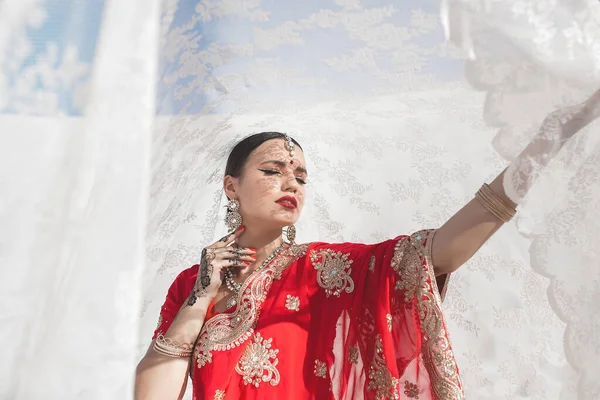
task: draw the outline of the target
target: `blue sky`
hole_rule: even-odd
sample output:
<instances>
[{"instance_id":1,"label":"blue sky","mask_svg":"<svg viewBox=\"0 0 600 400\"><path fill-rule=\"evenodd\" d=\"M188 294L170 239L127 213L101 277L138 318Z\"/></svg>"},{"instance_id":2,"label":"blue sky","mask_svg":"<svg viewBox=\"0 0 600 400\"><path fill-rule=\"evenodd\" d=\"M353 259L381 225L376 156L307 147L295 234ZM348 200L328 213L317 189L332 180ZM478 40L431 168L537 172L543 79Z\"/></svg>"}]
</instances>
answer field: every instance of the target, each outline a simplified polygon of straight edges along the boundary
<instances>
[{"instance_id":1,"label":"blue sky","mask_svg":"<svg viewBox=\"0 0 600 400\"><path fill-rule=\"evenodd\" d=\"M59 44L59 53L67 43L78 47L81 61L92 64L100 29L104 0L46 0L47 17L39 29L33 29L28 32L33 48L32 52L23 64L23 68L35 63L37 58L44 55L49 43L54 42ZM269 21L262 24L262 28L268 28L288 19L301 18L328 2L321 0L306 0L302 1L262 0L261 7L270 11ZM232 21L213 20L205 24L198 24L193 28L204 37L199 43L201 48L217 38L223 40L222 30L227 29L227 38L245 37L251 33L249 24L239 23L233 18L227 17ZM412 0L404 1L362 0L361 4L366 8L390 4L401 10L393 21L400 24L408 21L411 9L419 8L427 12L437 12L439 5L438 0ZM423 72L430 72L443 79L454 80L462 74L462 67L459 62L433 56L428 59ZM180 0L180 5L175 17L175 27L187 22L194 11L196 0ZM418 45L431 46L444 40L440 26L434 32L417 38L414 43ZM76 110L71 105L71 94L68 89L60 93L60 108L68 114L76 114ZM287 48L278 48L277 56L294 60L295 50L292 45ZM320 48L313 48L315 53L321 51L324 55L332 50L326 46L335 46L336 42L326 43L319 42L319 38L314 38ZM203 102L203 96L195 94L195 101ZM163 87L159 89L163 94L167 88ZM199 109L203 105L199 104L194 109ZM307 42L311 43L309 34Z\"/></svg>"}]
</instances>

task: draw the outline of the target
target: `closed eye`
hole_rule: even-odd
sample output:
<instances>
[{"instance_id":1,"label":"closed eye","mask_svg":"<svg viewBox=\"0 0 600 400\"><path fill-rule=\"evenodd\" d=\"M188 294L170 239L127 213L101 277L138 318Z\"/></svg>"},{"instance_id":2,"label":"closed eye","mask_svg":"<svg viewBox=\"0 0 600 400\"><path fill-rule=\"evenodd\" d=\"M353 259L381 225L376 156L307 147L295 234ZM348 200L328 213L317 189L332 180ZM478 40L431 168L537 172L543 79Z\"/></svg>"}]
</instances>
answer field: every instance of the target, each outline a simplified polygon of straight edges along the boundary
<instances>
[{"instance_id":1,"label":"closed eye","mask_svg":"<svg viewBox=\"0 0 600 400\"><path fill-rule=\"evenodd\" d=\"M276 170L264 169L258 169L267 175L281 175L281 172Z\"/></svg>"},{"instance_id":2,"label":"closed eye","mask_svg":"<svg viewBox=\"0 0 600 400\"><path fill-rule=\"evenodd\" d=\"M280 171L267 169L258 169L261 171L266 175L270 176L277 175L281 175L282 173ZM298 177L296 177L297 182L301 184L302 185L306 185L307 183L305 179Z\"/></svg>"}]
</instances>

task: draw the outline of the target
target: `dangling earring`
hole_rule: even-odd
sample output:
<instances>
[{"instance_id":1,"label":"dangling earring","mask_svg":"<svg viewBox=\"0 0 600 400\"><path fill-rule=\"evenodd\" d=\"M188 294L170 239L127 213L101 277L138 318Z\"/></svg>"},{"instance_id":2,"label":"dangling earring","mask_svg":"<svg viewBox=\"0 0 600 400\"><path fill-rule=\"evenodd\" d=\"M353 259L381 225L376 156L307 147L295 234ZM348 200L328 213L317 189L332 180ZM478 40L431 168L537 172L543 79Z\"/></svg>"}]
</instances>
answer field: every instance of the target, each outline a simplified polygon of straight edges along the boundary
<instances>
[{"instance_id":1,"label":"dangling earring","mask_svg":"<svg viewBox=\"0 0 600 400\"><path fill-rule=\"evenodd\" d=\"M238 229L242 224L242 217L238 210L239 210L240 204L238 200L234 199L230 199L227 205L227 211L225 221L228 227L229 231L234 231Z\"/></svg>"},{"instance_id":2,"label":"dangling earring","mask_svg":"<svg viewBox=\"0 0 600 400\"><path fill-rule=\"evenodd\" d=\"M295 225L292 225L288 226L285 232L285 235L287 239L287 243L291 245L293 245L295 244L296 234L296 229Z\"/></svg>"}]
</instances>

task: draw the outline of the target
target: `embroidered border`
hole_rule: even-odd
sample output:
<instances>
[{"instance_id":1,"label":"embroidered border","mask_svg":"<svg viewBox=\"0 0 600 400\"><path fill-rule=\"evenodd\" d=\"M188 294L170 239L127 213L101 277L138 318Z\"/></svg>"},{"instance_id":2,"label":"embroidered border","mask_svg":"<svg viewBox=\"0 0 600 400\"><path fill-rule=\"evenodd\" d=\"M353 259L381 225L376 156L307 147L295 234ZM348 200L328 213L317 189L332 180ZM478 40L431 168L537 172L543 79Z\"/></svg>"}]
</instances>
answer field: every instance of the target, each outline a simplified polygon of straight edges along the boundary
<instances>
[{"instance_id":1,"label":"embroidered border","mask_svg":"<svg viewBox=\"0 0 600 400\"><path fill-rule=\"evenodd\" d=\"M392 268L397 272L399 278L396 284L395 290L405 290L405 301L416 299L424 337L422 356L424 362L429 373L435 399L454 400L464 400L463 388L449 338L444 325L441 304L441 299L437 289L437 284L431 261L431 247L435 230L425 230L414 233L410 238L403 238L398 241L391 264Z\"/></svg>"},{"instance_id":2,"label":"embroidered border","mask_svg":"<svg viewBox=\"0 0 600 400\"><path fill-rule=\"evenodd\" d=\"M194 355L198 369L209 363L212 362L212 351L225 351L240 345L250 338L253 334L260 311L261 306L265 299L273 280L280 279L282 272L286 269L295 261L306 254L309 244L294 245L283 251L273 259L269 265L261 271L250 276L243 284L238 296L236 309L231 313L218 314L206 322L200 332Z\"/></svg>"}]
</instances>

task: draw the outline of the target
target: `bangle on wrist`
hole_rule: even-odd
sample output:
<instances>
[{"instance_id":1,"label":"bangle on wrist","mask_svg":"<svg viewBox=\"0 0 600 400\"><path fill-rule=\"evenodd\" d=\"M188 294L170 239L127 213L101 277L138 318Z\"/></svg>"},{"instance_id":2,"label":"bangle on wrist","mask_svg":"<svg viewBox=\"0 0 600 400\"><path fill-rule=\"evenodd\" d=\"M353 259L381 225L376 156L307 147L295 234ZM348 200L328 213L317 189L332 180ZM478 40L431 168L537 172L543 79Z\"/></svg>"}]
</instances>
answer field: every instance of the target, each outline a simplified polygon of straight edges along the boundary
<instances>
[{"instance_id":1,"label":"bangle on wrist","mask_svg":"<svg viewBox=\"0 0 600 400\"><path fill-rule=\"evenodd\" d=\"M181 343L166 337L161 333L157 337L154 343L153 349L158 353L165 356L176 358L184 358L192 356L194 346L193 344Z\"/></svg>"},{"instance_id":2,"label":"bangle on wrist","mask_svg":"<svg viewBox=\"0 0 600 400\"><path fill-rule=\"evenodd\" d=\"M516 213L515 209L508 205L485 183L478 191L475 197L485 209L497 218L506 223L512 219Z\"/></svg>"}]
</instances>

